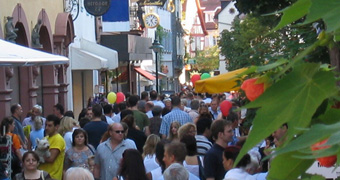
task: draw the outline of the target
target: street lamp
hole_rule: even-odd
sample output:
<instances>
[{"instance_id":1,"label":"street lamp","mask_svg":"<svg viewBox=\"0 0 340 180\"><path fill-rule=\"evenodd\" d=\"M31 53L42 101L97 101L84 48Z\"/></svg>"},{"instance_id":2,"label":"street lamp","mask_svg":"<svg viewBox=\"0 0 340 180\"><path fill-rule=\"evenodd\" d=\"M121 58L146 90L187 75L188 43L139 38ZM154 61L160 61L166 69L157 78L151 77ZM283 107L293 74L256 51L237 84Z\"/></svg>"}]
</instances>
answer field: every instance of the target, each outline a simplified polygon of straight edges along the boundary
<instances>
[{"instance_id":1,"label":"street lamp","mask_svg":"<svg viewBox=\"0 0 340 180\"><path fill-rule=\"evenodd\" d=\"M155 42L153 42L151 47L148 48L151 49L155 52L155 57L156 57L155 61L157 62L155 62L156 68L156 90L159 94L161 92L157 91L159 90L158 87L158 53L160 53L164 47L160 44L156 38L156 36L154 41Z\"/></svg>"}]
</instances>

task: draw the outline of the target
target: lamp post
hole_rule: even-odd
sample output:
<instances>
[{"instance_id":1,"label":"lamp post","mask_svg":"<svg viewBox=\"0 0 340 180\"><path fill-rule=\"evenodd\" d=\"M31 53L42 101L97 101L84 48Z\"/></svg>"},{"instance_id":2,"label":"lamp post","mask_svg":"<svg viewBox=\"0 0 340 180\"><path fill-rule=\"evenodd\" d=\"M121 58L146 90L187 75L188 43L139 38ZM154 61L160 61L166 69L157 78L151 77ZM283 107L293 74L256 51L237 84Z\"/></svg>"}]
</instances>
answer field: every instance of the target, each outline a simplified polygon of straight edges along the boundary
<instances>
[{"instance_id":1,"label":"lamp post","mask_svg":"<svg viewBox=\"0 0 340 180\"><path fill-rule=\"evenodd\" d=\"M155 52L155 57L156 57L155 59L156 63L155 61L156 69L156 90L159 94L160 93L158 87L159 89L158 84L158 52L159 54L164 47L160 44L156 38L158 36L155 36L155 38L154 42L153 42L151 47L148 48L151 49Z\"/></svg>"}]
</instances>

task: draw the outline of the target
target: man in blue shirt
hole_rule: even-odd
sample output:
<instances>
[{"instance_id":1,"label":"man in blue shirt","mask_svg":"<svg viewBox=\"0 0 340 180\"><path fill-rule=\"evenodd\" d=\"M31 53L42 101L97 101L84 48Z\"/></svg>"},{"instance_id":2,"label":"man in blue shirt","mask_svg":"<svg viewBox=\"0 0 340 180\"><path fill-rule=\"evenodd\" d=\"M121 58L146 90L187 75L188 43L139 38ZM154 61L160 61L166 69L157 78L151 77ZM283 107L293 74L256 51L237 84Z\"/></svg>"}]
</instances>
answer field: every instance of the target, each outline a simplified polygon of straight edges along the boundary
<instances>
[{"instance_id":1,"label":"man in blue shirt","mask_svg":"<svg viewBox=\"0 0 340 180\"><path fill-rule=\"evenodd\" d=\"M93 116L92 120L85 125L83 129L87 132L88 136L88 142L96 148L100 142L101 139L103 135L107 130L108 124L105 122L101 120L102 112L102 106L99 104L95 104L92 108Z\"/></svg>"},{"instance_id":2,"label":"man in blue shirt","mask_svg":"<svg viewBox=\"0 0 340 180\"><path fill-rule=\"evenodd\" d=\"M107 130L110 136L110 138L100 144L97 149L95 157L95 164L94 175L95 179L106 180L111 180L117 176L119 168L119 164L121 160L123 152L127 149L136 149L135 143L129 139L124 139L124 134L125 132L123 126L119 123L112 123Z\"/></svg>"},{"instance_id":3,"label":"man in blue shirt","mask_svg":"<svg viewBox=\"0 0 340 180\"><path fill-rule=\"evenodd\" d=\"M215 100L212 100L210 105L209 110L213 117L213 120L215 120L219 117L218 116L221 112L219 109L219 100L217 99L213 99Z\"/></svg>"},{"instance_id":4,"label":"man in blue shirt","mask_svg":"<svg viewBox=\"0 0 340 180\"><path fill-rule=\"evenodd\" d=\"M164 139L168 136L170 128L172 122L177 121L182 125L191 122L193 122L191 118L188 113L185 112L180 109L181 103L180 98L177 96L175 96L171 98L171 101L173 108L169 113L164 116L161 125L160 130L160 134L162 134L162 138Z\"/></svg>"}]
</instances>

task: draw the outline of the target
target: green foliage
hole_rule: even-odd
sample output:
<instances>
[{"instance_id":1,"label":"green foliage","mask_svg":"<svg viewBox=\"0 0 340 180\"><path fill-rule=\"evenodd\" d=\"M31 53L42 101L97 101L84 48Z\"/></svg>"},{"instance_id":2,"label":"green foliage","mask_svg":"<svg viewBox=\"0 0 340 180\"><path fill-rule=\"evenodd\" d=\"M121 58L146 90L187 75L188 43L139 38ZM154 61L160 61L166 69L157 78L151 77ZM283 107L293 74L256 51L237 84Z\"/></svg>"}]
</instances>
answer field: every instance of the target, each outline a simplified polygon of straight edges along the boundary
<instances>
[{"instance_id":1,"label":"green foliage","mask_svg":"<svg viewBox=\"0 0 340 180\"><path fill-rule=\"evenodd\" d=\"M311 23L321 19L325 22L327 28L326 31L329 32L334 32L339 30L340 26L339 15L340 1L336 0L328 0L325 4L325 0L299 0L298 2L282 11L284 15L280 22L274 30L280 29L282 27L292 23L298 19L303 18L306 14L306 19L303 24Z\"/></svg>"},{"instance_id":2,"label":"green foliage","mask_svg":"<svg viewBox=\"0 0 340 180\"><path fill-rule=\"evenodd\" d=\"M274 10L282 9L288 6L292 3L296 1L297 0L236 0L236 4L235 5L240 13L248 14L251 13L260 15L270 13Z\"/></svg>"},{"instance_id":3,"label":"green foliage","mask_svg":"<svg viewBox=\"0 0 340 180\"><path fill-rule=\"evenodd\" d=\"M221 47L221 54L225 56L228 61L228 70L233 70L252 65L263 65L274 62L278 59L292 59L298 52L314 43L316 40L317 36L314 30L308 25L296 27L287 27L276 32L266 35L266 33L270 31L270 26L264 25L262 22L264 17L247 16L242 22L237 18L233 23L233 27L231 32L226 30L221 33L221 37L218 45ZM304 58L306 61L313 62L318 62L329 63L329 56L325 49L315 51ZM264 18L268 20L268 17Z\"/></svg>"},{"instance_id":4,"label":"green foliage","mask_svg":"<svg viewBox=\"0 0 340 180\"><path fill-rule=\"evenodd\" d=\"M162 45L164 37L166 36L166 32L165 32L163 27L160 25L158 27L157 25L156 31L156 35L157 35L156 39L158 39L158 40Z\"/></svg>"},{"instance_id":5,"label":"green foliage","mask_svg":"<svg viewBox=\"0 0 340 180\"><path fill-rule=\"evenodd\" d=\"M305 175L301 177L301 180L324 180L325 178L323 176L317 175Z\"/></svg>"},{"instance_id":6,"label":"green foliage","mask_svg":"<svg viewBox=\"0 0 340 180\"><path fill-rule=\"evenodd\" d=\"M292 156L302 154L298 152L290 152L292 153L283 154L285 155L275 157L271 163L271 166L267 179L284 180L297 179L297 178L300 174L304 173L306 169L310 167L313 164L314 160L304 160L295 158Z\"/></svg>"},{"instance_id":7,"label":"green foliage","mask_svg":"<svg viewBox=\"0 0 340 180\"><path fill-rule=\"evenodd\" d=\"M312 58L314 53L318 51L323 52L330 46L337 46L336 42L339 38L340 24L339 20L335 21L336 17L340 17L340 11L335 11L340 8L340 2L335 0L326 1L318 0L299 0L290 7L284 9L282 18L276 29L286 33L291 34L284 42L280 42L281 47L279 55L273 56L274 55L267 51L264 56L275 58L279 60L274 63L263 66L251 66L248 71L239 76L247 75L261 78L261 81L266 81L272 84L260 97L246 105L242 108L257 108L256 116L253 121L253 127L235 163L236 165L242 156L257 144L279 128L286 122L289 127L283 144L275 150L267 179L297 179L299 176L302 179L322 179L322 177L313 175L306 175L305 172L315 160L315 158L337 154L339 164L340 144L340 110L331 108L338 99L339 89L336 85L337 77L336 73L327 66L320 63L330 61L324 56L319 56L318 63L311 63ZM310 23L319 20L324 21L326 29L316 38L314 33L310 30ZM330 138L325 145L330 145L331 148L314 151L310 149L312 145L326 138ZM301 21L300 17L307 17L301 26L292 26L289 24ZM268 35L271 37L279 37L278 40L283 40L278 32L278 30ZM287 41L292 41L292 46L298 44L293 50L287 51L288 44ZM235 26L234 31L241 32L237 27L242 26L242 23ZM251 48L259 47L254 43L251 43ZM244 50L241 54L238 50L238 56L244 55ZM228 38L235 37L227 33ZM240 43L245 42L241 39Z\"/></svg>"},{"instance_id":8,"label":"green foliage","mask_svg":"<svg viewBox=\"0 0 340 180\"><path fill-rule=\"evenodd\" d=\"M312 2L312 6L311 6L307 15L304 23L307 24L318 20L321 19L325 22L326 26L327 27L326 32L332 32L340 28L339 13L340 5L340 1L338 0L327 0L326 4L324 0L311 0Z\"/></svg>"},{"instance_id":9,"label":"green foliage","mask_svg":"<svg viewBox=\"0 0 340 180\"><path fill-rule=\"evenodd\" d=\"M287 122L289 127L296 127L303 128L308 126L313 115L316 110L323 101L325 99L330 97L336 93L335 81L334 74L331 72L320 71L319 65L312 63L305 63L296 66L293 71L266 90L259 98L245 106L245 108L260 108L257 112L254 122L253 128L247 140L240 153L240 154L244 154L262 140L269 136L273 132ZM295 134L299 134L300 130L293 128L289 128L287 138L288 142Z\"/></svg>"},{"instance_id":10,"label":"green foliage","mask_svg":"<svg viewBox=\"0 0 340 180\"><path fill-rule=\"evenodd\" d=\"M300 19L306 15L311 5L311 0L300 0L291 6L279 12L283 12L283 15L280 22L272 31L276 31L276 30L280 29L285 26Z\"/></svg>"},{"instance_id":11,"label":"green foliage","mask_svg":"<svg viewBox=\"0 0 340 180\"><path fill-rule=\"evenodd\" d=\"M219 53L218 46L213 46L213 47L205 49L204 51L200 51L196 52L196 58L195 56L196 62L196 63L197 64L193 65L193 69L197 70L201 73L210 72L218 68L219 64Z\"/></svg>"}]
</instances>

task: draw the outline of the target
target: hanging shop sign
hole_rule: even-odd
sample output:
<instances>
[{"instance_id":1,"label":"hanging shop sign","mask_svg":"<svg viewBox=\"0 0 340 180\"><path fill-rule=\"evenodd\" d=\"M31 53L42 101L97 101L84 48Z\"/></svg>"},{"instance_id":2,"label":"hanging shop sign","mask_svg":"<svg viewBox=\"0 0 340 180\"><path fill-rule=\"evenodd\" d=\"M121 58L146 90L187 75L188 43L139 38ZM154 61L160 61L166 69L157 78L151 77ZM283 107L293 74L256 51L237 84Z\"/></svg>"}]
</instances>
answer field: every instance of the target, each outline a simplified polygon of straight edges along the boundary
<instances>
[{"instance_id":1,"label":"hanging shop sign","mask_svg":"<svg viewBox=\"0 0 340 180\"><path fill-rule=\"evenodd\" d=\"M110 4L111 0L84 0L84 4L86 11L90 14L94 16L100 16L106 13L110 7Z\"/></svg>"},{"instance_id":2,"label":"hanging shop sign","mask_svg":"<svg viewBox=\"0 0 340 180\"><path fill-rule=\"evenodd\" d=\"M139 0L138 3L140 6L164 6L164 5L166 1L167 0Z\"/></svg>"}]
</instances>

